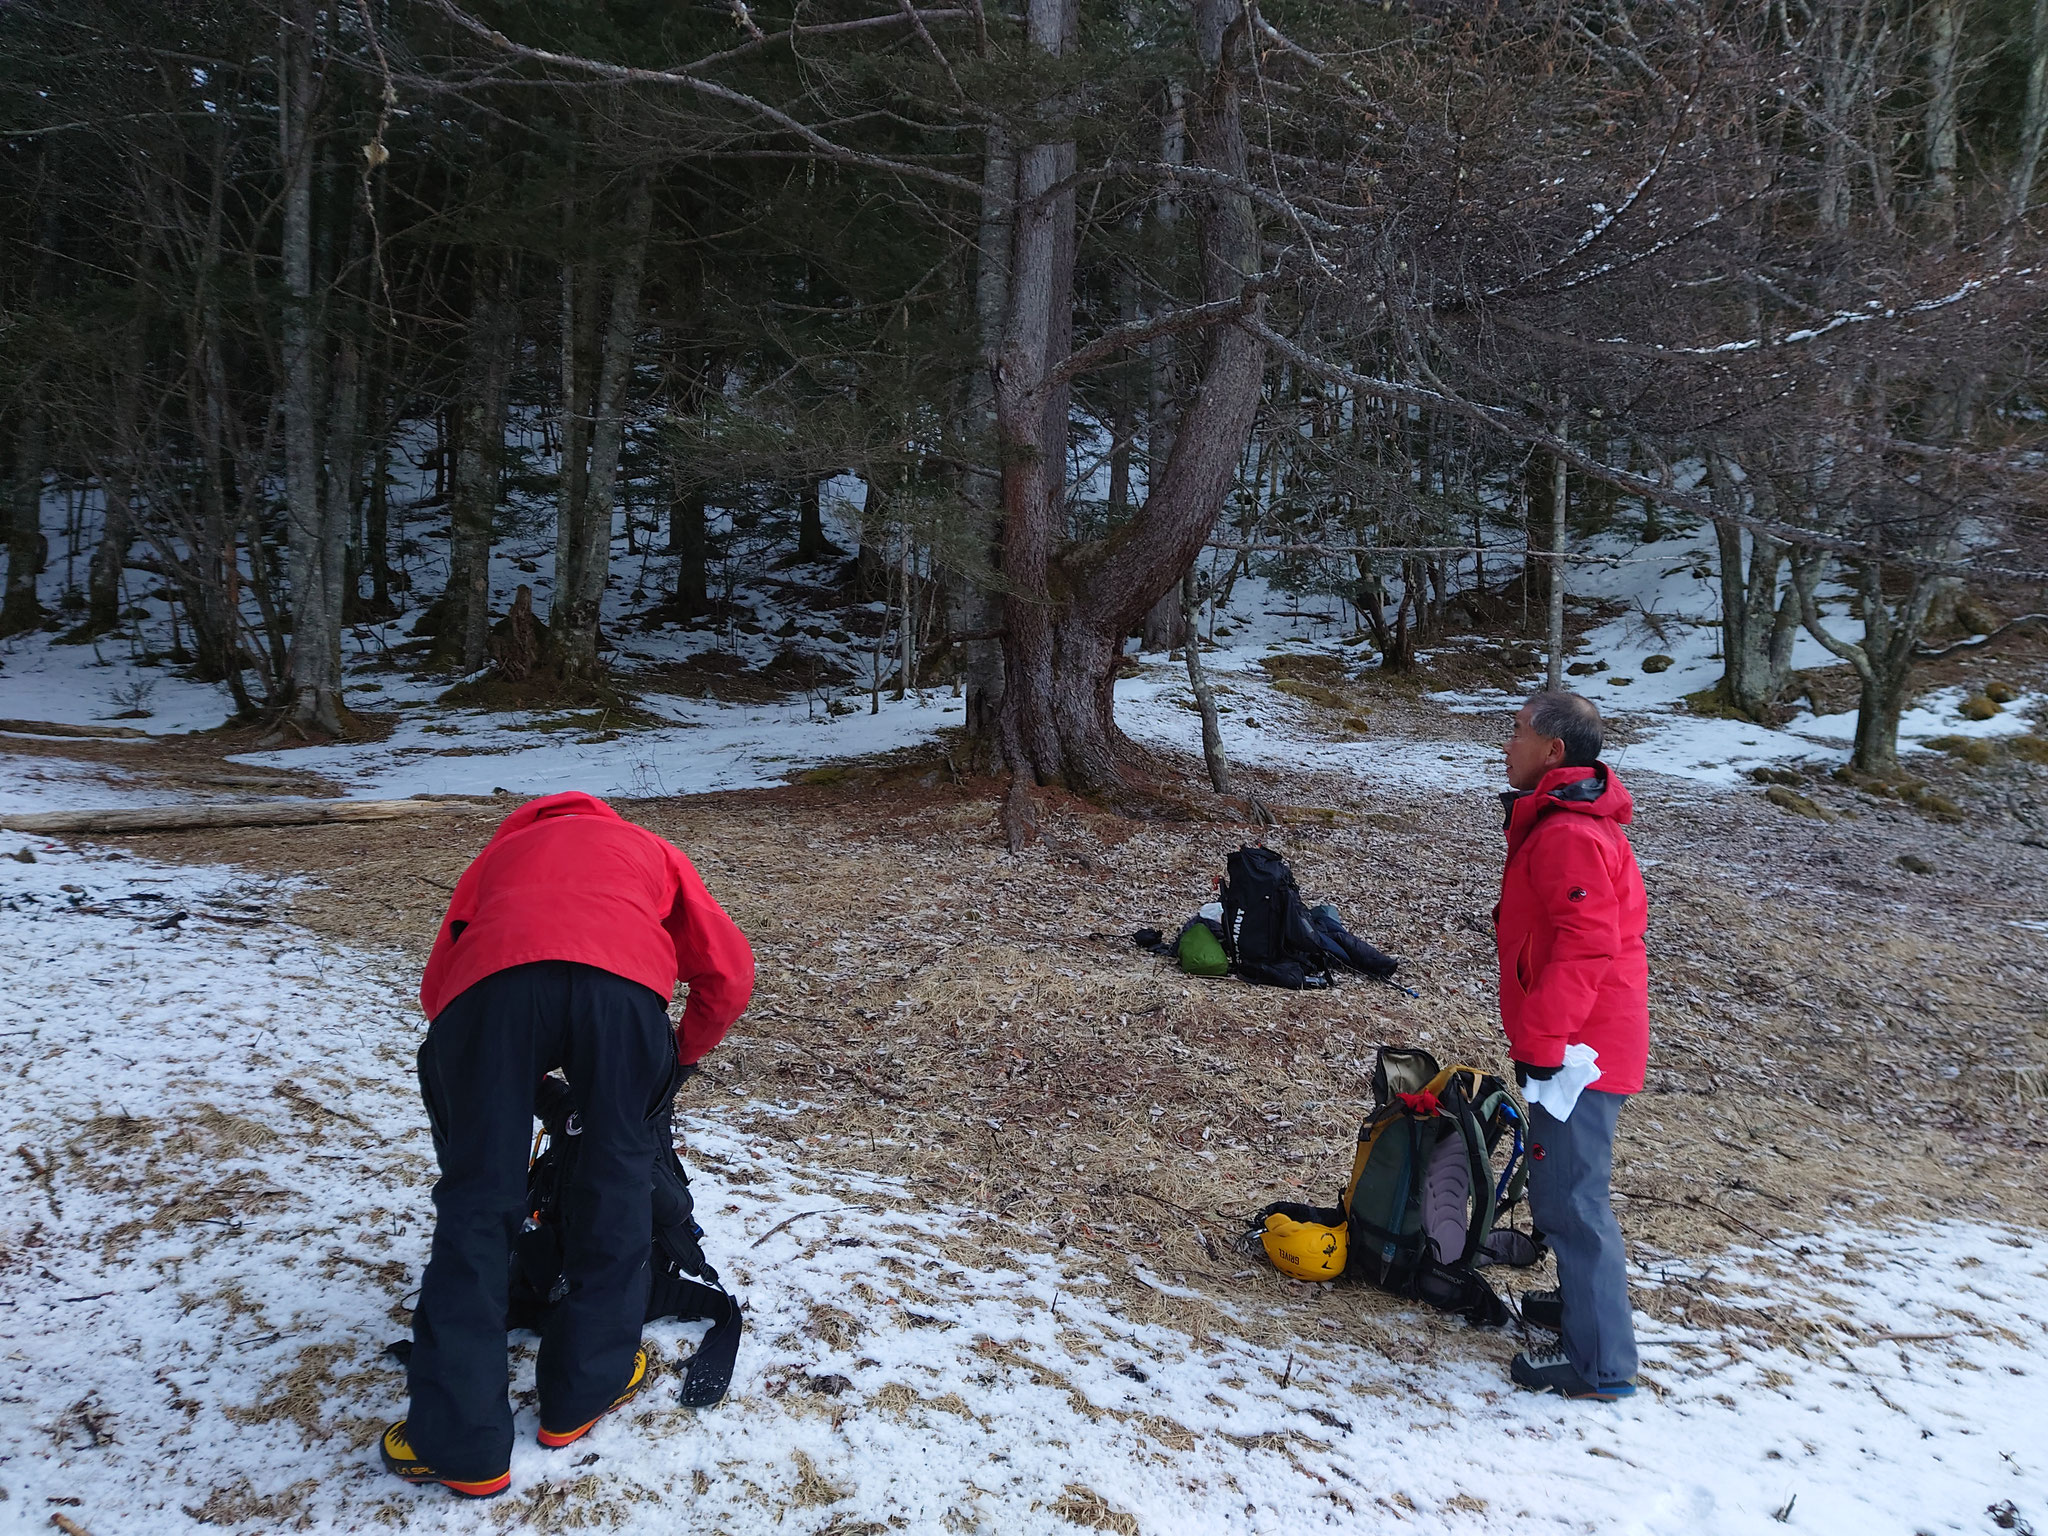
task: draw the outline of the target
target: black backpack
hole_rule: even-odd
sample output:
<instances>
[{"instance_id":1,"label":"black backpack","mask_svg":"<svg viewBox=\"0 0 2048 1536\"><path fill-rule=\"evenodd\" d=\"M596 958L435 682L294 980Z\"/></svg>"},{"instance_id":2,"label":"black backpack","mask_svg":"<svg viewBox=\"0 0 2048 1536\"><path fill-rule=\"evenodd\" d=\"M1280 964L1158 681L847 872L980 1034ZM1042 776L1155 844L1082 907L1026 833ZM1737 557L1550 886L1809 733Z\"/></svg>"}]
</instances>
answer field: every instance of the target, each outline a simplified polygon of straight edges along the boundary
<instances>
[{"instance_id":1,"label":"black backpack","mask_svg":"<svg viewBox=\"0 0 2048 1536\"><path fill-rule=\"evenodd\" d=\"M679 1400L683 1406L706 1408L723 1400L732 1377L743 1326L741 1308L703 1252L687 1175L673 1149L672 1100L666 1099L656 1122L659 1151L654 1159L652 1273L645 1319L711 1320L714 1324L687 1365ZM507 1329L539 1329L564 1291L562 1224L581 1134L566 1082L552 1075L542 1080L535 1111L545 1127L528 1174L528 1216L513 1243Z\"/></svg>"},{"instance_id":2,"label":"black backpack","mask_svg":"<svg viewBox=\"0 0 2048 1536\"><path fill-rule=\"evenodd\" d=\"M1276 851L1260 846L1243 847L1228 856L1221 900L1223 911L1223 944L1233 970L1250 981L1299 989L1329 985L1330 957L1311 924L1291 870Z\"/></svg>"}]
</instances>

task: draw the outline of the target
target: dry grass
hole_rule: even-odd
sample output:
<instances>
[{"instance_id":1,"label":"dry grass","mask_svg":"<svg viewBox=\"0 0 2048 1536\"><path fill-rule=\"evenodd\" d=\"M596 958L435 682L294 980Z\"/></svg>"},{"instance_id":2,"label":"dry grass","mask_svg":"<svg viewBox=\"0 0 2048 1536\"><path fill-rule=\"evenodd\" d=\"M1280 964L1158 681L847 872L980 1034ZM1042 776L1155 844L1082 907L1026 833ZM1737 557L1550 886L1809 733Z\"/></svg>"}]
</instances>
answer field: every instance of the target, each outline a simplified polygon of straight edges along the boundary
<instances>
[{"instance_id":1,"label":"dry grass","mask_svg":"<svg viewBox=\"0 0 2048 1536\"><path fill-rule=\"evenodd\" d=\"M203 1504L181 1506L188 1517L201 1524L229 1526L261 1520L267 1530L311 1528L312 1519L304 1507L319 1484L313 1479L302 1480L274 1494L257 1495L246 1476L227 1486L213 1489Z\"/></svg>"},{"instance_id":2,"label":"dry grass","mask_svg":"<svg viewBox=\"0 0 2048 1536\"><path fill-rule=\"evenodd\" d=\"M656 1497L649 1491L587 1473L582 1477L545 1481L524 1492L494 1501L491 1511L493 1521L500 1529L521 1528L544 1532L598 1528L611 1529L623 1524L630 1514L630 1505Z\"/></svg>"},{"instance_id":3,"label":"dry grass","mask_svg":"<svg viewBox=\"0 0 2048 1536\"><path fill-rule=\"evenodd\" d=\"M794 1450L792 1454L792 1462L796 1469L796 1480L789 1494L789 1503L799 1507L821 1507L842 1501L852 1496L852 1490L832 1482L823 1476L810 1456L802 1450Z\"/></svg>"},{"instance_id":4,"label":"dry grass","mask_svg":"<svg viewBox=\"0 0 2048 1536\"><path fill-rule=\"evenodd\" d=\"M1115 1508L1100 1494L1085 1485L1076 1483L1067 1485L1059 1498L1045 1507L1068 1522L1084 1528L1114 1533L1118 1536L1138 1536L1141 1528L1135 1516Z\"/></svg>"}]
</instances>

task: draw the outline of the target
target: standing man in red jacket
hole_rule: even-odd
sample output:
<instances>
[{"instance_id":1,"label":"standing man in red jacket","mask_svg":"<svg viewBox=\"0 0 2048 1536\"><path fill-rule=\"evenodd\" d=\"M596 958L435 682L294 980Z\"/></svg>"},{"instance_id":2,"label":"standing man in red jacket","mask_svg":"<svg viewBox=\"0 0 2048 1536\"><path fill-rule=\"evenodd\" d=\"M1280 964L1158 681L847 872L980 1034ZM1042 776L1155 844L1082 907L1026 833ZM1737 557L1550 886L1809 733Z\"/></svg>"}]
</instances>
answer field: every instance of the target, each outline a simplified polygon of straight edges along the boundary
<instances>
[{"instance_id":1,"label":"standing man in red jacket","mask_svg":"<svg viewBox=\"0 0 2048 1536\"><path fill-rule=\"evenodd\" d=\"M640 1388L647 1366L639 1341L650 1280L653 1166L669 1103L681 1078L721 1040L749 1001L755 972L750 946L678 849L585 793L558 793L528 803L509 815L457 884L424 974L420 1000L431 1022L417 1065L441 1175L433 1190L437 1223L415 1313L409 1413L382 1436L385 1467L411 1483L438 1483L471 1498L506 1490L514 1429L508 1394L506 1330L511 1246L522 1222L536 1089L557 1068L569 1083L579 1147L565 1233L565 1294L549 1315L537 1359L540 1444L569 1445ZM672 1030L666 1008L679 977L690 986L682 1022Z\"/></svg>"},{"instance_id":2,"label":"standing man in red jacket","mask_svg":"<svg viewBox=\"0 0 2048 1536\"><path fill-rule=\"evenodd\" d=\"M1604 741L1598 709L1581 695L1546 690L1519 711L1506 752L1506 861L1496 919L1501 1013L1518 1080L1528 1094L1531 1217L1556 1253L1559 1288L1522 1296L1524 1318L1561 1334L1561 1348L1515 1356L1510 1375L1521 1386L1577 1398L1615 1399L1632 1395L1637 1361L1623 1239L1611 1206L1610 1177L1616 1123L1624 1098L1642 1089L1648 1052L1647 899L1625 828L1633 816L1630 794L1599 758ZM1588 1051L1595 1074L1573 1101L1569 1089L1587 1073Z\"/></svg>"}]
</instances>

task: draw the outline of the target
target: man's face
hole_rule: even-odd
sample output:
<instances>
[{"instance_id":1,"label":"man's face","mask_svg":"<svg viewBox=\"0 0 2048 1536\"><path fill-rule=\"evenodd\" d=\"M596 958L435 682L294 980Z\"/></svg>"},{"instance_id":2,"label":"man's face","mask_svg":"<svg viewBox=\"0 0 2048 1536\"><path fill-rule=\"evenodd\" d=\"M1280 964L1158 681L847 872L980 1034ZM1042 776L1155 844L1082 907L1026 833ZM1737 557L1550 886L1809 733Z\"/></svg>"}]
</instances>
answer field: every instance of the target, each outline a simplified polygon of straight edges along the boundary
<instances>
[{"instance_id":1,"label":"man's face","mask_svg":"<svg viewBox=\"0 0 2048 1536\"><path fill-rule=\"evenodd\" d=\"M1527 791L1535 789L1547 771L1564 764L1565 744L1561 738L1544 736L1530 726L1531 705L1525 705L1518 713L1505 751L1507 778L1512 789Z\"/></svg>"}]
</instances>

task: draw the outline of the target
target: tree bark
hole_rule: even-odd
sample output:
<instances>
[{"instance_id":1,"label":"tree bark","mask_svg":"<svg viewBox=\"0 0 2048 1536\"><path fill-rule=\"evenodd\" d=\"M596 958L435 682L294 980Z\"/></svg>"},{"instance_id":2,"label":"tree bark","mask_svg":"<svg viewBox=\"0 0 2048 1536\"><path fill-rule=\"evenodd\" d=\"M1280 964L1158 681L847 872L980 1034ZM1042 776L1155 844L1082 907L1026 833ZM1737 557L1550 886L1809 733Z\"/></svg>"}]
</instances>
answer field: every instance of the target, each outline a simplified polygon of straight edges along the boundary
<instances>
[{"instance_id":1,"label":"tree bark","mask_svg":"<svg viewBox=\"0 0 2048 1536\"><path fill-rule=\"evenodd\" d=\"M511 276L506 259L484 258L475 271L468 332L468 354L457 415L450 503L451 517L449 576L434 654L466 675L483 666L489 655L491 612L489 581L494 519L500 495L510 378L517 339L516 313L510 300Z\"/></svg>"},{"instance_id":2,"label":"tree bark","mask_svg":"<svg viewBox=\"0 0 2048 1536\"><path fill-rule=\"evenodd\" d=\"M686 619L699 617L710 611L708 583L708 535L706 494L702 485L694 483L672 487L670 510L670 548L677 558L677 567L674 605L679 617Z\"/></svg>"},{"instance_id":3,"label":"tree bark","mask_svg":"<svg viewBox=\"0 0 2048 1536\"><path fill-rule=\"evenodd\" d=\"M1204 762L1215 793L1228 796L1235 793L1229 766L1222 742L1217 706L1199 655L1200 643L1198 628L1199 584L1192 565L1184 576L1178 596L1186 629L1185 664L1200 719Z\"/></svg>"},{"instance_id":4,"label":"tree bark","mask_svg":"<svg viewBox=\"0 0 2048 1536\"><path fill-rule=\"evenodd\" d=\"M604 596L609 576L617 475L623 447L625 395L640 324L640 291L653 205L651 182L643 177L631 195L611 288L591 424L589 463L567 543L568 569L558 573L556 603L549 620L550 663L564 681L591 683L601 675L598 644Z\"/></svg>"},{"instance_id":5,"label":"tree bark","mask_svg":"<svg viewBox=\"0 0 2048 1536\"><path fill-rule=\"evenodd\" d=\"M2048 0L2033 0L2029 33L2027 87L2019 134L2019 151L2007 194L2006 214L2008 225L2002 244L2007 252L2020 233L2020 223L2030 206L2045 141L2048 141Z\"/></svg>"},{"instance_id":6,"label":"tree bark","mask_svg":"<svg viewBox=\"0 0 2048 1536\"><path fill-rule=\"evenodd\" d=\"M804 480L799 499L799 522L796 555L801 562L836 557L841 553L827 538L823 529L821 483L813 474Z\"/></svg>"},{"instance_id":7,"label":"tree bark","mask_svg":"<svg viewBox=\"0 0 2048 1536\"><path fill-rule=\"evenodd\" d=\"M1156 337L1147 347L1147 491L1162 477L1176 437L1180 353L1173 335ZM1186 615L1179 585L1169 587L1146 613L1140 642L1146 651L1165 652L1191 641L1194 632ZM1186 96L1180 82L1170 81L1165 88L1161 138L1161 163L1176 166L1185 164L1187 147ZM1179 222L1180 204L1173 181L1164 183L1150 211L1160 231L1169 236ZM1128 481L1128 446L1124 447L1125 476Z\"/></svg>"},{"instance_id":8,"label":"tree bark","mask_svg":"<svg viewBox=\"0 0 2048 1536\"><path fill-rule=\"evenodd\" d=\"M1547 689L1560 692L1564 687L1565 608L1565 587L1562 556L1565 548L1568 487L1567 463L1562 456L1553 458L1550 497L1550 546L1548 562ZM1564 440L1565 428L1559 426L1560 441Z\"/></svg>"},{"instance_id":9,"label":"tree bark","mask_svg":"<svg viewBox=\"0 0 2048 1536\"><path fill-rule=\"evenodd\" d=\"M284 176L281 256L284 284L282 418L285 442L285 493L292 625L287 674L293 720L301 727L339 736L344 730L340 683L340 603L341 511L323 491L321 427L326 400L321 315L314 299L313 220L314 148L311 131L315 81L311 47L317 21L312 6L301 0L290 7L281 27L279 70L280 161Z\"/></svg>"},{"instance_id":10,"label":"tree bark","mask_svg":"<svg viewBox=\"0 0 2048 1536\"><path fill-rule=\"evenodd\" d=\"M1143 621L1141 644L1146 652L1167 652L1184 644L1190 632L1179 593L1170 588L1147 612Z\"/></svg>"},{"instance_id":11,"label":"tree bark","mask_svg":"<svg viewBox=\"0 0 2048 1536\"><path fill-rule=\"evenodd\" d=\"M1121 739L1112 718L1115 668L1123 637L1193 563L1233 481L1258 404L1263 362L1261 344L1240 326L1224 325L1208 334L1199 380L1163 470L1137 517L1099 540L1070 547L1063 545L1068 388L1048 376L1065 355L1073 305L1075 211L1072 191L1063 189L1075 163L1072 141L1053 141L1021 150L1008 322L995 391L1004 489L1005 691L999 727L1001 754L1014 773L1092 793L1121 788ZM1196 49L1208 76L1189 102L1188 133L1193 162L1223 175L1200 199L1202 282L1206 300L1235 299L1259 265L1259 233L1251 202L1221 180L1244 181L1248 161L1237 86L1246 44L1243 11L1228 0L1196 0L1191 9ZM1034 49L1058 55L1074 41L1074 0L1029 0L1026 32Z\"/></svg>"},{"instance_id":12,"label":"tree bark","mask_svg":"<svg viewBox=\"0 0 2048 1536\"><path fill-rule=\"evenodd\" d=\"M391 582L389 532L389 501L391 434L388 429L379 435L372 463L371 481L368 490L365 524L365 559L371 578L370 613L379 618L389 618L395 610L390 596Z\"/></svg>"},{"instance_id":13,"label":"tree bark","mask_svg":"<svg viewBox=\"0 0 2048 1536\"><path fill-rule=\"evenodd\" d=\"M594 331L596 320L592 275L566 262L561 273L561 300L559 364L559 437L556 542L551 609L559 609L565 602L578 521L583 515L588 464L591 374L587 359L595 347ZM565 220L571 216L569 206L565 206Z\"/></svg>"},{"instance_id":14,"label":"tree bark","mask_svg":"<svg viewBox=\"0 0 2048 1536\"><path fill-rule=\"evenodd\" d=\"M344 823L475 812L490 808L489 802L398 800L373 801L305 800L218 805L181 805L0 815L0 825L24 834L99 833L127 833L175 830Z\"/></svg>"},{"instance_id":15,"label":"tree bark","mask_svg":"<svg viewBox=\"0 0 2048 1536\"><path fill-rule=\"evenodd\" d=\"M1767 534L1752 534L1745 562L1744 531L1739 517L1746 492L1723 457L1710 453L1708 461L1711 491L1715 499L1731 508L1729 518L1715 520L1721 602L1723 676L1717 690L1724 705L1762 724L1780 697L1788 678L1792 640L1802 619L1798 593L1789 586L1780 596L1779 574L1785 563L1785 547ZM1748 499L1759 500L1764 493L1752 483Z\"/></svg>"},{"instance_id":16,"label":"tree bark","mask_svg":"<svg viewBox=\"0 0 2048 1536\"><path fill-rule=\"evenodd\" d=\"M1927 51L1928 91L1925 121L1929 207L1937 229L1946 241L1954 241L1957 227L1957 174L1959 159L1959 96L1963 23L1962 0L1933 0L1928 12L1929 34Z\"/></svg>"},{"instance_id":17,"label":"tree bark","mask_svg":"<svg viewBox=\"0 0 2048 1536\"><path fill-rule=\"evenodd\" d=\"M1003 603L998 593L1001 558L1003 487L1001 474L975 467L961 477L965 517L961 543L963 553L949 573L948 629L962 644L960 681L968 749L978 769L1000 766L1000 708L1004 692ZM969 388L968 417L976 437L987 444L986 460L998 459L996 381L1006 335L1018 161L1001 126L991 123L985 130L983 181L974 296L974 317L980 357Z\"/></svg>"},{"instance_id":18,"label":"tree bark","mask_svg":"<svg viewBox=\"0 0 2048 1536\"><path fill-rule=\"evenodd\" d=\"M1800 599L1803 623L1816 640L1852 666L1859 679L1859 707L1850 767L1877 778L1897 777L1897 729L1917 661L1916 653L1935 591L1935 582L1917 569L1909 576L1906 591L1895 604L1888 603L1883 590L1883 563L1872 559L1858 562L1858 578L1866 634L1860 644L1839 639L1823 626L1813 594L1818 578L1818 556L1795 554L1794 588Z\"/></svg>"},{"instance_id":19,"label":"tree bark","mask_svg":"<svg viewBox=\"0 0 2048 1536\"><path fill-rule=\"evenodd\" d=\"M47 541L40 524L45 455L46 413L32 383L20 412L13 443L13 463L8 488L8 568L4 598L0 603L0 636L19 633L39 626L47 616L39 600L37 580L46 561Z\"/></svg>"},{"instance_id":20,"label":"tree bark","mask_svg":"<svg viewBox=\"0 0 2048 1536\"><path fill-rule=\"evenodd\" d=\"M89 435L88 464L101 489L102 523L87 571L85 619L67 638L81 641L114 631L121 621L122 581L134 535L138 439L145 358L144 325L138 317L113 361L110 408L105 435Z\"/></svg>"}]
</instances>

